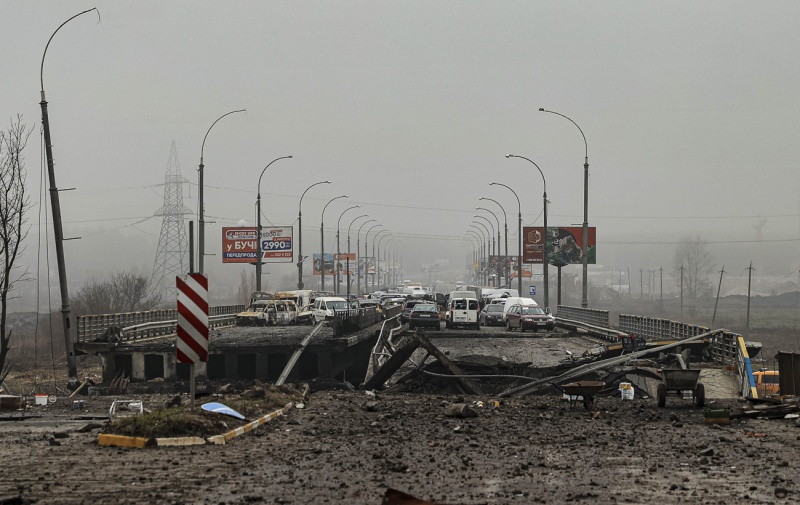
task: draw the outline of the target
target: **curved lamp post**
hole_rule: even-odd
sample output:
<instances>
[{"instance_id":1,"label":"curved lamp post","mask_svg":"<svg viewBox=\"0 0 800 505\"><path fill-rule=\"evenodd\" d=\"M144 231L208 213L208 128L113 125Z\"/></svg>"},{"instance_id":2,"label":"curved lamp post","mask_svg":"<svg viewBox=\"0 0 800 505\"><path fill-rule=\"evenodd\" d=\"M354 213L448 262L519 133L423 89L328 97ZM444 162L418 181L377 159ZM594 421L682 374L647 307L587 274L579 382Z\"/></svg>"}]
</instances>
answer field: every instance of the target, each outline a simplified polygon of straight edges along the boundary
<instances>
[{"instance_id":1,"label":"curved lamp post","mask_svg":"<svg viewBox=\"0 0 800 505\"><path fill-rule=\"evenodd\" d=\"M546 182L544 174L538 165L530 159L523 156L508 154L506 158L520 158L526 160L535 166L542 176L544 189L543 194L543 216L544 236L543 265L544 287L544 299L545 307L549 307L549 289L548 266L549 261L548 254L548 242L547 213L547 203Z\"/></svg>"},{"instance_id":2,"label":"curved lamp post","mask_svg":"<svg viewBox=\"0 0 800 505\"><path fill-rule=\"evenodd\" d=\"M366 224L378 221L375 219L371 219L362 223L358 230L357 235L357 259L356 263L357 277L357 291L356 295L360 297L361 291L361 271L358 259L360 252L360 236L361 230ZM365 240L365 255L362 261L366 266L366 237Z\"/></svg>"},{"instance_id":3,"label":"curved lamp post","mask_svg":"<svg viewBox=\"0 0 800 505\"><path fill-rule=\"evenodd\" d=\"M298 280L297 287L299 291L304 288L303 277L303 268L304 258L302 254L302 200L306 193L312 188L318 185L332 183L328 180L326 181L321 181L313 184L306 188L306 189L302 194L299 201L298 220L298 261L297 265L298 271Z\"/></svg>"},{"instance_id":4,"label":"curved lamp post","mask_svg":"<svg viewBox=\"0 0 800 505\"><path fill-rule=\"evenodd\" d=\"M53 38L58 31L71 20L81 15L98 9L94 8L81 12L71 17L61 24L53 33L49 39L43 52L40 69L40 90L42 118L48 171L49 185L58 270L60 291L62 304L62 316L65 346L67 357L68 379L68 386L70 390L75 390L78 386L76 357L71 332L71 315L63 245L63 233L58 189L56 184L48 110L43 81L43 69L46 53ZM3 334L1 338L7 338Z\"/></svg>"},{"instance_id":5,"label":"curved lamp post","mask_svg":"<svg viewBox=\"0 0 800 505\"><path fill-rule=\"evenodd\" d=\"M340 247L340 228L341 220L344 214L350 210L361 207L360 205L356 205L350 207L346 209L341 213L337 222L337 232L336 236L337 248L337 257L335 258L334 265L336 278L335 287L335 292L338 296L340 293L340 283L341 277L340 258L341 254Z\"/></svg>"},{"instance_id":6,"label":"curved lamp post","mask_svg":"<svg viewBox=\"0 0 800 505\"><path fill-rule=\"evenodd\" d=\"M582 300L581 304L583 308L588 307L588 175L589 171L588 152L588 146L585 135L580 127L577 123L567 116L557 112L539 108L539 111L555 114L565 118L574 124L580 132L583 138L585 145L584 182L584 220L582 226L582 238L583 242L582 247Z\"/></svg>"},{"instance_id":7,"label":"curved lamp post","mask_svg":"<svg viewBox=\"0 0 800 505\"><path fill-rule=\"evenodd\" d=\"M350 271L350 267L349 260L351 253L350 230L355 221L359 219L364 217L368 217L368 213L357 217L353 219L348 227L347 240L347 258L346 262L347 280L347 297L349 301L351 286Z\"/></svg>"},{"instance_id":8,"label":"curved lamp post","mask_svg":"<svg viewBox=\"0 0 800 505\"><path fill-rule=\"evenodd\" d=\"M379 224L375 224L366 230L365 235L365 246L364 255L365 259L364 264L364 286L365 292L368 291L369 280L368 271L368 260L367 262L368 254L368 238L369 232L375 228L382 227L385 225ZM374 254L374 241L373 243L373 256Z\"/></svg>"},{"instance_id":9,"label":"curved lamp post","mask_svg":"<svg viewBox=\"0 0 800 505\"><path fill-rule=\"evenodd\" d=\"M376 272L374 278L373 287L373 291L380 288L381 281L380 260L380 245L383 240L391 237L390 230L386 229L384 230L380 230L375 236L373 240L373 245L374 249L377 241L377 251L374 255L376 259L375 260L375 266ZM387 235L379 236L385 232L390 233ZM377 238L380 236L380 239Z\"/></svg>"},{"instance_id":10,"label":"curved lamp post","mask_svg":"<svg viewBox=\"0 0 800 505\"><path fill-rule=\"evenodd\" d=\"M464 237L467 241L472 247L473 256L472 259L473 263L470 265L471 277L472 282L474 282L475 269L474 267L478 260L478 256L480 249L480 243L479 239L477 244L472 240L477 240L477 236L476 236L473 231L470 235L471 230L469 230L465 233Z\"/></svg>"},{"instance_id":11,"label":"curved lamp post","mask_svg":"<svg viewBox=\"0 0 800 505\"><path fill-rule=\"evenodd\" d=\"M489 232L485 225L480 222L472 220L470 226L471 227L477 229L480 233L481 237L481 241L483 245L483 250L481 262L480 266L481 278L482 278L481 282L483 285L487 284L486 279L486 275L484 267L484 263L486 262L487 254L487 236L490 236Z\"/></svg>"},{"instance_id":12,"label":"curved lamp post","mask_svg":"<svg viewBox=\"0 0 800 505\"><path fill-rule=\"evenodd\" d=\"M323 208L321 215L320 231L321 243L321 250L320 273L320 290L324 292L325 284L325 269L324 246L324 214L327 207L329 205L335 200L350 197L347 195L340 195L329 200Z\"/></svg>"},{"instance_id":13,"label":"curved lamp post","mask_svg":"<svg viewBox=\"0 0 800 505\"><path fill-rule=\"evenodd\" d=\"M489 219L484 216L475 214L473 217L483 219L489 225L487 229L488 236L490 240L487 240L489 246L491 247L488 254L486 267L487 273L487 285L488 283L488 278L491 277L490 258L494 253L495 246L494 231L494 226Z\"/></svg>"},{"instance_id":14,"label":"curved lamp post","mask_svg":"<svg viewBox=\"0 0 800 505\"><path fill-rule=\"evenodd\" d=\"M263 169L258 179L257 208L258 249L258 254L256 264L256 291L261 291L262 280L263 243L262 245L261 203L260 184L265 171L275 162L282 159L292 159L292 154L274 159Z\"/></svg>"},{"instance_id":15,"label":"curved lamp post","mask_svg":"<svg viewBox=\"0 0 800 505\"><path fill-rule=\"evenodd\" d=\"M517 265L518 293L520 296L522 293L522 273L523 269L522 258L522 226L521 207L519 198L514 189L509 186L508 185L496 182L491 182L490 185L496 185L504 187L512 192L517 200L518 204L518 248Z\"/></svg>"},{"instance_id":16,"label":"curved lamp post","mask_svg":"<svg viewBox=\"0 0 800 505\"><path fill-rule=\"evenodd\" d=\"M493 199L485 197L482 197L478 200L486 200L491 201L498 205L503 213L504 217L504 227L505 249L505 254L503 258L503 269L505 276L506 283L509 284L508 288L510 289L509 269L508 258L508 232L507 217L506 212L502 205L497 201ZM499 243L499 237L498 240ZM499 244L498 247L499 250Z\"/></svg>"},{"instance_id":17,"label":"curved lamp post","mask_svg":"<svg viewBox=\"0 0 800 505\"><path fill-rule=\"evenodd\" d=\"M229 115L240 112L246 112L245 108L228 112L219 117L211 124L204 137L201 147L201 154L198 175L198 194L199 218L198 241L198 272L202 274L204 271L204 252L205 248L204 237L205 237L204 228L205 223L204 218L204 145L209 134L214 125L223 118Z\"/></svg>"},{"instance_id":18,"label":"curved lamp post","mask_svg":"<svg viewBox=\"0 0 800 505\"><path fill-rule=\"evenodd\" d=\"M495 258L497 262L496 266L497 276L497 282L495 286L496 288L499 287L501 277L500 262L499 258L500 254L500 248L501 243L500 238L500 229L499 220L496 214L492 211L486 208L480 207L476 207L476 210L482 210L487 212L491 214L495 219L497 226L497 251L495 254Z\"/></svg>"}]
</instances>

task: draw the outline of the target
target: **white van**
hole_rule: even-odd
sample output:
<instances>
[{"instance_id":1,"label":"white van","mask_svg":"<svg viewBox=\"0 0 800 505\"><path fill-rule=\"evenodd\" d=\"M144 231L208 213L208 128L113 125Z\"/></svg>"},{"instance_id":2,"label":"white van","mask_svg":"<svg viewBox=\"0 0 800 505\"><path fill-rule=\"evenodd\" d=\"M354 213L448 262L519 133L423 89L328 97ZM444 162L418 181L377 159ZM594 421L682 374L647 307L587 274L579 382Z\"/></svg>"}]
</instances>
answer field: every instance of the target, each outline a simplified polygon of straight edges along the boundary
<instances>
[{"instance_id":1,"label":"white van","mask_svg":"<svg viewBox=\"0 0 800 505\"><path fill-rule=\"evenodd\" d=\"M451 292L446 313L446 327L448 329L460 326L474 327L476 330L480 330L480 322L479 318L480 308L478 300L470 292L468 296L458 295L459 292Z\"/></svg>"},{"instance_id":2,"label":"white van","mask_svg":"<svg viewBox=\"0 0 800 505\"><path fill-rule=\"evenodd\" d=\"M349 305L346 299L341 297L319 297L314 300L312 320L313 324L330 319L334 316L336 311L347 310Z\"/></svg>"},{"instance_id":3,"label":"white van","mask_svg":"<svg viewBox=\"0 0 800 505\"><path fill-rule=\"evenodd\" d=\"M533 305L538 306L537 302L531 298L527 297L509 297L505 299L503 315L503 322L506 323L506 316L508 311L512 306L517 305Z\"/></svg>"}]
</instances>

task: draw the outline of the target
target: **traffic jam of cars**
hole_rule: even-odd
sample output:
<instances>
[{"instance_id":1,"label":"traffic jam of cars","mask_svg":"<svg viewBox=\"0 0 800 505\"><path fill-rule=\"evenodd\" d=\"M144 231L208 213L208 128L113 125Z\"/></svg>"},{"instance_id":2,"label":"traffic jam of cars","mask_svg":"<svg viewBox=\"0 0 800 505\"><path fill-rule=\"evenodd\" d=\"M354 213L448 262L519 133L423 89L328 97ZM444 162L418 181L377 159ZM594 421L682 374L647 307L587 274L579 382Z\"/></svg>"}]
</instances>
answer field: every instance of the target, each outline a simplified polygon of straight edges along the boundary
<instances>
[{"instance_id":1,"label":"traffic jam of cars","mask_svg":"<svg viewBox=\"0 0 800 505\"><path fill-rule=\"evenodd\" d=\"M456 290L448 293L437 292L420 284L405 281L403 285L391 290L382 290L360 296L338 296L331 292L306 290L286 291L274 293L254 292L246 309L236 316L236 325L244 326L313 325L330 322L339 312L365 309L376 310L385 317L388 308L400 306L399 321L410 330L425 329L439 331L443 329L452 330L470 329L479 330L483 327L502 327L507 331L555 331L556 319L551 313L549 308L541 308L532 298L520 297L515 289L500 289L475 286L458 285Z\"/></svg>"}]
</instances>

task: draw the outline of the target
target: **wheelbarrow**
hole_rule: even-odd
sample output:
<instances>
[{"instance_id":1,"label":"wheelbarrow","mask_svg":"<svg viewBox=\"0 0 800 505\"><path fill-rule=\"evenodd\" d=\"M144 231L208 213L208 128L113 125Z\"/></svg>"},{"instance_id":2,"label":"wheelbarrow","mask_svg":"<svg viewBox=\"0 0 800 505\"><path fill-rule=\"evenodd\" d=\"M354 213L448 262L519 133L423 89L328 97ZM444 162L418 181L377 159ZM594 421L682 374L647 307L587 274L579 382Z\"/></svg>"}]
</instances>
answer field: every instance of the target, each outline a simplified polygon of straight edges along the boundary
<instances>
[{"instance_id":1,"label":"wheelbarrow","mask_svg":"<svg viewBox=\"0 0 800 505\"><path fill-rule=\"evenodd\" d=\"M690 393L694 399L696 406L703 407L705 402L705 393L703 384L698 382L699 376L701 371L698 369L661 369L662 382L657 386L657 402L659 407L665 407L667 395L671 392L680 397Z\"/></svg>"},{"instance_id":2,"label":"wheelbarrow","mask_svg":"<svg viewBox=\"0 0 800 505\"><path fill-rule=\"evenodd\" d=\"M574 407L578 400L578 397L582 397L584 408L589 411L593 408L595 395L601 391L605 386L605 382L601 381L579 381L577 382L564 384L556 387L569 397L570 406Z\"/></svg>"}]
</instances>

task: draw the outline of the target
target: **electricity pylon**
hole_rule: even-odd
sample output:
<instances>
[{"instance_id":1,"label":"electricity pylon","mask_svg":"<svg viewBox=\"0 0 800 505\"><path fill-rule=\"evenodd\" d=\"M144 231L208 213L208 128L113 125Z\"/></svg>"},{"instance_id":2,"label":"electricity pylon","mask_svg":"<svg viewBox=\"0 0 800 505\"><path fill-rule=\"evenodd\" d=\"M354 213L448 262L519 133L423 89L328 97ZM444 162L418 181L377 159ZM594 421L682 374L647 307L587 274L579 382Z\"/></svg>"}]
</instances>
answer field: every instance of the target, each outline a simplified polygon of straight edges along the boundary
<instances>
[{"instance_id":1,"label":"electricity pylon","mask_svg":"<svg viewBox=\"0 0 800 505\"><path fill-rule=\"evenodd\" d=\"M188 269L188 243L184 223L184 215L191 215L193 211L183 205L182 184L188 182L181 173L175 142L173 140L165 177L163 206L155 212L153 216L162 216L162 226L151 280L151 284L156 292L161 294L163 301L167 302L176 301L175 276L187 273Z\"/></svg>"}]
</instances>

